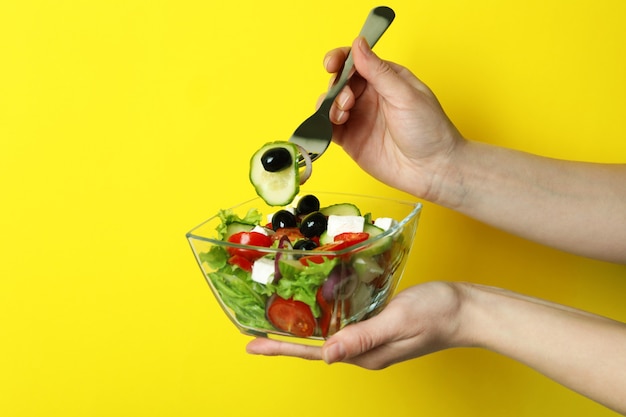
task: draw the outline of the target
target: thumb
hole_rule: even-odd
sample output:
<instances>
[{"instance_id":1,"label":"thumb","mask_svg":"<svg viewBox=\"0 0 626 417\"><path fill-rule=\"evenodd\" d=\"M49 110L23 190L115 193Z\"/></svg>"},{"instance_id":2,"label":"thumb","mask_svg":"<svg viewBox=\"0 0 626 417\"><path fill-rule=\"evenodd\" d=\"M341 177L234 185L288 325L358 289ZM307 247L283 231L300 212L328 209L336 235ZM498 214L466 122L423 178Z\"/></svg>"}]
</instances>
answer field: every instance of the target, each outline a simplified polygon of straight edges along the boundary
<instances>
[{"instance_id":1,"label":"thumb","mask_svg":"<svg viewBox=\"0 0 626 417\"><path fill-rule=\"evenodd\" d=\"M406 83L388 62L382 60L374 53L364 37L358 37L353 44L352 51L355 68L360 75L385 99L389 99L406 90Z\"/></svg>"},{"instance_id":2,"label":"thumb","mask_svg":"<svg viewBox=\"0 0 626 417\"><path fill-rule=\"evenodd\" d=\"M352 324L344 328L331 337L322 347L321 355L323 360L329 364L356 357L369 351L386 342L386 336L380 330L385 328L385 326L376 326L377 316L362 322Z\"/></svg>"}]
</instances>

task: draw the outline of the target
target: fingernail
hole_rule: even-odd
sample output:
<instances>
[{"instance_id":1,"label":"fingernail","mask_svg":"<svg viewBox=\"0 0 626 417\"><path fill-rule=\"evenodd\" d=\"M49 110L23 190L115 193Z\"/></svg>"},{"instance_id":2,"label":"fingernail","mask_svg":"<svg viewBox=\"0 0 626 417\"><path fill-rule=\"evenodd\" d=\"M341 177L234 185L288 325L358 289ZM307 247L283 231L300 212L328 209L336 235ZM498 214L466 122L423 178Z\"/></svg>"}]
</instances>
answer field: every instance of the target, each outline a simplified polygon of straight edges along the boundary
<instances>
[{"instance_id":1,"label":"fingernail","mask_svg":"<svg viewBox=\"0 0 626 417\"><path fill-rule=\"evenodd\" d=\"M337 104L339 108L339 109L344 110L347 103L350 97L350 96L346 91L342 91L339 95L337 99Z\"/></svg>"},{"instance_id":2,"label":"fingernail","mask_svg":"<svg viewBox=\"0 0 626 417\"><path fill-rule=\"evenodd\" d=\"M324 58L323 65L325 69L328 68L328 65L331 59L331 57L330 55L326 55Z\"/></svg>"},{"instance_id":3,"label":"fingernail","mask_svg":"<svg viewBox=\"0 0 626 417\"><path fill-rule=\"evenodd\" d=\"M346 353L343 347L340 343L336 343L329 346L323 350L322 355L323 359L327 364L331 364L342 360L346 357Z\"/></svg>"},{"instance_id":4,"label":"fingernail","mask_svg":"<svg viewBox=\"0 0 626 417\"><path fill-rule=\"evenodd\" d=\"M371 54L372 51L368 44L366 39L364 37L360 37L358 41L358 46L361 51L365 54L367 55Z\"/></svg>"},{"instance_id":5,"label":"fingernail","mask_svg":"<svg viewBox=\"0 0 626 417\"><path fill-rule=\"evenodd\" d=\"M344 123L346 118L347 112L344 111L338 108L337 108L332 111L331 110L330 116L331 122L335 124L342 124Z\"/></svg>"}]
</instances>

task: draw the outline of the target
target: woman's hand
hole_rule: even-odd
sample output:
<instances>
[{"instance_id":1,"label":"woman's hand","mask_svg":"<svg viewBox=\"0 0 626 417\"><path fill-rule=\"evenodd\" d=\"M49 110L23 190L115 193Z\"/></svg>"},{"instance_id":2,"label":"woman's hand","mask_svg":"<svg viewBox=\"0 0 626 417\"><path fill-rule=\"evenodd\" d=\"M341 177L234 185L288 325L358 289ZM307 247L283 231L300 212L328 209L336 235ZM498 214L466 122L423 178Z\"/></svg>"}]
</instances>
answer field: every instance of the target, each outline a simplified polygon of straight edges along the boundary
<instances>
[{"instance_id":1,"label":"woman's hand","mask_svg":"<svg viewBox=\"0 0 626 417\"><path fill-rule=\"evenodd\" d=\"M433 93L405 67L378 58L370 49L364 39L359 38L354 42L352 50L356 71L349 83L335 100L330 116L335 123L333 139L368 173L390 186L439 205L450 208L498 228L543 244L581 255L614 262L626 263L626 164L598 164L557 160L464 139L445 114ZM328 53L325 60L327 70L334 73L339 70L348 53L348 48L339 48Z\"/></svg>"},{"instance_id":2,"label":"woman's hand","mask_svg":"<svg viewBox=\"0 0 626 417\"><path fill-rule=\"evenodd\" d=\"M336 99L330 113L331 121L335 123L333 140L338 144L365 170L384 183L412 194L432 201L437 197L429 195L436 186L435 181L445 173L449 155L463 139L457 130L447 117L433 93L407 69L397 64L379 59L371 50L363 37L354 41L352 50L356 72L348 84ZM340 70L349 52L349 48L338 48L328 53L324 61L327 71L335 73Z\"/></svg>"},{"instance_id":3,"label":"woman's hand","mask_svg":"<svg viewBox=\"0 0 626 417\"><path fill-rule=\"evenodd\" d=\"M322 359L328 363L341 361L370 369L380 369L396 363L452 347L481 347L504 355L527 365L557 382L621 413L626 413L626 356L623 351L626 344L626 324L582 311L497 288L465 283L430 282L412 287L398 294L380 314L367 320L347 326L328 339L321 348L263 339L252 340L247 347L248 352L253 354L294 356L307 359Z\"/></svg>"},{"instance_id":4,"label":"woman's hand","mask_svg":"<svg viewBox=\"0 0 626 417\"><path fill-rule=\"evenodd\" d=\"M247 351L252 354L293 356L308 359L318 360L322 359L328 363L341 361L353 364L369 369L381 369L393 364L464 343L459 337L459 322L464 290L459 285L441 282L431 282L410 288L398 294L380 314L367 320L346 327L334 335L321 347L302 345L261 338L254 340L248 344Z\"/></svg>"}]
</instances>

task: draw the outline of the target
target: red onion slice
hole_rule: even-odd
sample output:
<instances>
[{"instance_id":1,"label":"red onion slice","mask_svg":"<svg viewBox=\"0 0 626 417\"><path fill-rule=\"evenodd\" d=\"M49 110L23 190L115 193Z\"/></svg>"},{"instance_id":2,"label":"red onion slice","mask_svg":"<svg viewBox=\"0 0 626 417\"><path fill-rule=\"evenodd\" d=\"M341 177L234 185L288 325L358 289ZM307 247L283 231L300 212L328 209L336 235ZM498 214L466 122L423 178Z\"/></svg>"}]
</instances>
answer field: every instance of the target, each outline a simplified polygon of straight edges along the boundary
<instances>
[{"instance_id":1,"label":"red onion slice","mask_svg":"<svg viewBox=\"0 0 626 417\"><path fill-rule=\"evenodd\" d=\"M279 262L284 254L283 252L277 252L275 257L274 268L275 266L273 283L277 283L282 277L279 267ZM285 234L280 239L277 247L281 250L289 250L293 249L293 248L289 239Z\"/></svg>"},{"instance_id":2,"label":"red onion slice","mask_svg":"<svg viewBox=\"0 0 626 417\"><path fill-rule=\"evenodd\" d=\"M358 283L358 278L352 269L344 266L338 265L332 270L327 279L322 286L322 295L326 301L331 301L338 298L343 299L350 297L355 290Z\"/></svg>"},{"instance_id":3,"label":"red onion slice","mask_svg":"<svg viewBox=\"0 0 626 417\"><path fill-rule=\"evenodd\" d=\"M300 185L304 184L310 177L312 172L312 161L308 152L301 146L296 144L296 146L299 150L302 156L305 163L305 166L304 171L300 176Z\"/></svg>"}]
</instances>

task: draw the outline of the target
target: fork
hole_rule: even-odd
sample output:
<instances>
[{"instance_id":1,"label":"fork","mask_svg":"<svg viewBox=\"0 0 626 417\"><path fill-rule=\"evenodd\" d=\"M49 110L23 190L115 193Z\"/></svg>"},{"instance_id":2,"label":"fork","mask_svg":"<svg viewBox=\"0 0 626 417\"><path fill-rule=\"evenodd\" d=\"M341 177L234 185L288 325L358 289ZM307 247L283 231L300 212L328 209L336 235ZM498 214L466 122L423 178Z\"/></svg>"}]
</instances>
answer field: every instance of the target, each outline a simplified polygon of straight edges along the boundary
<instances>
[{"instance_id":1,"label":"fork","mask_svg":"<svg viewBox=\"0 0 626 417\"><path fill-rule=\"evenodd\" d=\"M337 80L327 93L319 108L295 130L289 141L301 147L301 151L307 152L312 162L323 154L331 142L333 129L329 114L332 104L339 93L349 80L352 74L354 64L351 51L347 57L342 72ZM371 10L361 30L359 35L365 38L369 45L373 47L393 21L395 14L391 7L381 6ZM306 166L306 159L300 154L299 161L300 166Z\"/></svg>"}]
</instances>

